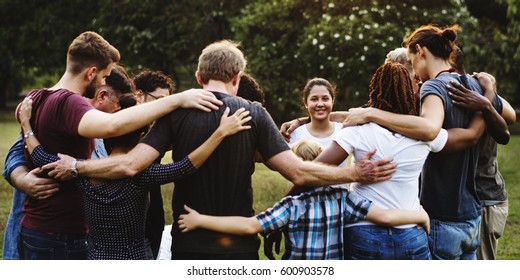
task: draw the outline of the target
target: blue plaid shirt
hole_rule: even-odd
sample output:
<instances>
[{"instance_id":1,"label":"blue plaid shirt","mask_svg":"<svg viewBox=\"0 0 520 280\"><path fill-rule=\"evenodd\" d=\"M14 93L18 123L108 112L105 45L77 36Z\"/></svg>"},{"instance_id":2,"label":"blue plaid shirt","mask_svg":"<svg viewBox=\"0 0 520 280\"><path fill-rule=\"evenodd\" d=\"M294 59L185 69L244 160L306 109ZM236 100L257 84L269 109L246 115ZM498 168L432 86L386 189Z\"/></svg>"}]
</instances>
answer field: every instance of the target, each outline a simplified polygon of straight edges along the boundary
<instances>
[{"instance_id":1,"label":"blue plaid shirt","mask_svg":"<svg viewBox=\"0 0 520 280\"><path fill-rule=\"evenodd\" d=\"M365 219L372 202L350 192L345 187L324 187L295 196L289 196L277 203L273 207L258 215L257 218L266 234L276 230L285 229L285 250L284 259L326 260L333 259L343 259L343 229L346 223L351 223Z\"/></svg>"}]
</instances>

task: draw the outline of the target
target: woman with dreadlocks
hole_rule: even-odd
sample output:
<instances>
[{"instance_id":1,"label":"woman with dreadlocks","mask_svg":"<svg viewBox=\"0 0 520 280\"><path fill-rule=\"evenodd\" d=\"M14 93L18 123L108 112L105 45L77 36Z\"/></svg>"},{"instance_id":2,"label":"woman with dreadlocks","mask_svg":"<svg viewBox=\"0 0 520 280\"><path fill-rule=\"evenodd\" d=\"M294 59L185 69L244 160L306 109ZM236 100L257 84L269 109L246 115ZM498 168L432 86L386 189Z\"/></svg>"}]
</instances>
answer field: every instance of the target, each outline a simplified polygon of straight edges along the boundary
<instances>
[{"instance_id":1,"label":"woman with dreadlocks","mask_svg":"<svg viewBox=\"0 0 520 280\"><path fill-rule=\"evenodd\" d=\"M344 125L354 125L367 122L375 122L394 131L406 136L427 141L435 138L441 128L449 129L448 143L442 153L431 153L425 161L421 178L421 202L431 219L431 233L429 237L430 251L433 259L476 259L476 252L479 242L479 228L481 212L481 206L475 190L475 182L476 166L479 150L474 144L485 130L489 132L500 132L500 121L489 121L502 106L501 101L496 95L493 88L482 73L474 75L478 80L472 78L464 79L454 71L450 63L450 59L456 46L455 42L459 26L438 27L430 24L418 28L409 35L404 44L407 49L407 56L416 74L423 83L420 90L421 104L421 113L419 117L392 113L387 111L369 108L368 110L358 109L348 112ZM461 98L481 99L483 106L474 107L462 106ZM456 140L452 135L453 130L460 132L463 140ZM482 88L478 82L484 82ZM444 153L447 149L453 153ZM487 98L482 97L483 92Z\"/></svg>"},{"instance_id":2,"label":"woman with dreadlocks","mask_svg":"<svg viewBox=\"0 0 520 280\"><path fill-rule=\"evenodd\" d=\"M443 148L447 140L447 131L443 129L433 141L425 142L412 139L399 134L375 123L368 123L363 125L344 128L334 136L332 144L315 160L333 164L341 163L350 153L356 159L375 149L376 153L374 157L393 157L398 169L390 180L374 184L366 184L352 183L351 188L354 192L370 200L375 204L384 209L419 210L421 206L419 200L419 177L422 166L430 151L437 152ZM347 226L345 233L345 258L350 259L431 259L426 231L414 224L392 227L384 227L365 221L361 221ZM399 114L419 116L419 104L416 96L413 92L412 83L407 69L399 63L386 63L377 69L370 83L368 106Z\"/></svg>"}]
</instances>

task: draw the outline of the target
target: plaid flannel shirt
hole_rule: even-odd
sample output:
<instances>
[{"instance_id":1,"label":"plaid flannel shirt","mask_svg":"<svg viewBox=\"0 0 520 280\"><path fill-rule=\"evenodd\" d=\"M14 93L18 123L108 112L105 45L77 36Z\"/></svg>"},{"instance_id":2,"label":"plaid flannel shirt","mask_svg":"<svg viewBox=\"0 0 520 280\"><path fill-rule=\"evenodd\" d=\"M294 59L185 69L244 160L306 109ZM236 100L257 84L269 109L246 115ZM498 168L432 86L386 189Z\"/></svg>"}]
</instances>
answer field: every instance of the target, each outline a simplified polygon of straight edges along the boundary
<instances>
[{"instance_id":1,"label":"plaid flannel shirt","mask_svg":"<svg viewBox=\"0 0 520 280\"><path fill-rule=\"evenodd\" d=\"M351 223L365 219L372 202L350 192L344 187L323 187L295 196L289 196L277 203L273 207L258 215L257 218L266 234L276 230L285 229L285 250L284 259L304 259L308 260L325 259L343 259L343 229L346 223Z\"/></svg>"}]
</instances>

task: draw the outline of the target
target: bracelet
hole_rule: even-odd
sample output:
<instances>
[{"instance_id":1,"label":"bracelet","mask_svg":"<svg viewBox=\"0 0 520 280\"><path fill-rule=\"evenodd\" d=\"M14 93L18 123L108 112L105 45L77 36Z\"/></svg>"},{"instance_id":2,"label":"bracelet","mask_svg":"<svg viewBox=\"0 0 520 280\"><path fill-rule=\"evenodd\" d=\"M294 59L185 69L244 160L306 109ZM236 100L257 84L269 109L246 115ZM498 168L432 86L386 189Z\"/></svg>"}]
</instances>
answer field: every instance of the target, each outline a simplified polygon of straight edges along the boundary
<instances>
[{"instance_id":1,"label":"bracelet","mask_svg":"<svg viewBox=\"0 0 520 280\"><path fill-rule=\"evenodd\" d=\"M24 134L24 139L26 139L31 136L34 136L34 132L31 130L30 130Z\"/></svg>"}]
</instances>

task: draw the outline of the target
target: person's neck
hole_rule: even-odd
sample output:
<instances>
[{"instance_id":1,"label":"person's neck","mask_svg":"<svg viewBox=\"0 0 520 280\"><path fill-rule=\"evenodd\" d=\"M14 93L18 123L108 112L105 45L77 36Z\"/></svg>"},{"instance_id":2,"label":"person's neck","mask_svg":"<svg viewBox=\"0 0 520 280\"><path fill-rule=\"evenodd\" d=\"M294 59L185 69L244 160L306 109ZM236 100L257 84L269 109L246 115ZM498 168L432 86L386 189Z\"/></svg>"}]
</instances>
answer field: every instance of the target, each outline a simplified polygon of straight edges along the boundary
<instances>
[{"instance_id":1,"label":"person's neck","mask_svg":"<svg viewBox=\"0 0 520 280\"><path fill-rule=\"evenodd\" d=\"M307 128L312 135L316 137L326 137L331 135L334 131L334 124L327 119L322 120L318 120L312 119Z\"/></svg>"},{"instance_id":2,"label":"person's neck","mask_svg":"<svg viewBox=\"0 0 520 280\"><path fill-rule=\"evenodd\" d=\"M207 84L203 85L203 89L205 90L219 92L227 94L232 95L236 95L236 93L234 94L232 88L234 87L230 84L232 83L225 83L221 81L214 80L210 80Z\"/></svg>"},{"instance_id":3,"label":"person's neck","mask_svg":"<svg viewBox=\"0 0 520 280\"><path fill-rule=\"evenodd\" d=\"M80 79L80 76L74 76L68 72L65 72L58 82L58 83L52 87L48 89L50 90L65 89L72 92L82 95L83 95L84 91L85 91L85 87L83 83Z\"/></svg>"},{"instance_id":4,"label":"person's neck","mask_svg":"<svg viewBox=\"0 0 520 280\"><path fill-rule=\"evenodd\" d=\"M433 79L437 77L437 75L443 71L449 70L449 69L453 67L448 63L450 62L441 59L433 58L430 63L430 68L429 66L428 73L429 79Z\"/></svg>"}]
</instances>

